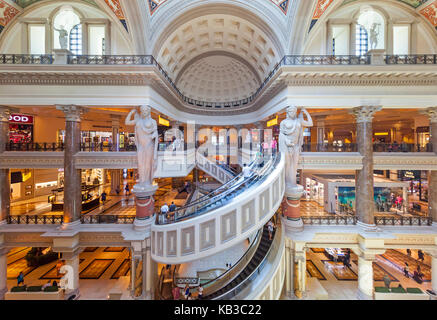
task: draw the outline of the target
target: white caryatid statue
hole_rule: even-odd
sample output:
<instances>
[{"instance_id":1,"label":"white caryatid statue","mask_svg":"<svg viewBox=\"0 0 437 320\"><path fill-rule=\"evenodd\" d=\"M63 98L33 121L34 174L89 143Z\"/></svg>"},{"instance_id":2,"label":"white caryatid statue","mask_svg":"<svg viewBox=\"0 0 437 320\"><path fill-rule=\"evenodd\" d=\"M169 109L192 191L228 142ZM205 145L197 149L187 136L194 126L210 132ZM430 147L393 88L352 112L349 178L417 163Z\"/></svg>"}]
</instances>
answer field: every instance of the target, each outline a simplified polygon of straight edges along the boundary
<instances>
[{"instance_id":1,"label":"white caryatid statue","mask_svg":"<svg viewBox=\"0 0 437 320\"><path fill-rule=\"evenodd\" d=\"M138 184L134 187L138 189L145 189L150 188L153 184L154 173L155 173L157 166L157 156L158 134L156 121L151 118L151 107L144 105L139 107L139 111L136 109L131 110L126 118L125 123L127 125L135 125L135 137L137 149L138 168L139 178Z\"/></svg>"},{"instance_id":2,"label":"white caryatid statue","mask_svg":"<svg viewBox=\"0 0 437 320\"><path fill-rule=\"evenodd\" d=\"M280 125L279 146L279 150L285 157L286 164L285 165L285 180L287 189L296 188L297 186L296 180L298 163L303 143L303 134L304 128L313 126L313 122L311 116L303 107L298 117L297 114L297 108L294 106L289 106L286 111L287 116L285 120L282 121ZM304 119L304 115L306 115L307 120Z\"/></svg>"}]
</instances>

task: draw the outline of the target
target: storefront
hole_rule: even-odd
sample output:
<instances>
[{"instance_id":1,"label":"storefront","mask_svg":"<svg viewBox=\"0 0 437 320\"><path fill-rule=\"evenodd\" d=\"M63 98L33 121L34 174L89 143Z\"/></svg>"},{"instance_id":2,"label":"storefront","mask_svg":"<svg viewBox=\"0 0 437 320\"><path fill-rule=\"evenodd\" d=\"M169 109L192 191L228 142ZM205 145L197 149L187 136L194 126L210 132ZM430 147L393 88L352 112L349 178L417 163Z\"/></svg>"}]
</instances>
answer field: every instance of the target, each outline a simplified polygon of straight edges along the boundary
<instances>
[{"instance_id":1,"label":"storefront","mask_svg":"<svg viewBox=\"0 0 437 320\"><path fill-rule=\"evenodd\" d=\"M29 199L34 197L34 177L32 169L16 170L15 169L10 171L11 191L11 201L16 201Z\"/></svg>"},{"instance_id":2,"label":"storefront","mask_svg":"<svg viewBox=\"0 0 437 320\"><path fill-rule=\"evenodd\" d=\"M416 130L416 139L418 145L422 148L426 148L426 147L430 141L430 131L429 126L425 126L423 127L417 127Z\"/></svg>"},{"instance_id":3,"label":"storefront","mask_svg":"<svg viewBox=\"0 0 437 320\"><path fill-rule=\"evenodd\" d=\"M11 114L9 118L9 139L11 143L33 143L33 132L34 120L33 116L21 114Z\"/></svg>"},{"instance_id":4,"label":"storefront","mask_svg":"<svg viewBox=\"0 0 437 320\"><path fill-rule=\"evenodd\" d=\"M313 201L324 207L324 210L330 213L352 213L355 209L355 176L346 174L313 174L304 172L303 179L305 182L306 200ZM408 202L408 193L409 182L394 181L376 176L374 179L374 190L375 212L390 212L392 197L400 196L403 200L406 206Z\"/></svg>"}]
</instances>

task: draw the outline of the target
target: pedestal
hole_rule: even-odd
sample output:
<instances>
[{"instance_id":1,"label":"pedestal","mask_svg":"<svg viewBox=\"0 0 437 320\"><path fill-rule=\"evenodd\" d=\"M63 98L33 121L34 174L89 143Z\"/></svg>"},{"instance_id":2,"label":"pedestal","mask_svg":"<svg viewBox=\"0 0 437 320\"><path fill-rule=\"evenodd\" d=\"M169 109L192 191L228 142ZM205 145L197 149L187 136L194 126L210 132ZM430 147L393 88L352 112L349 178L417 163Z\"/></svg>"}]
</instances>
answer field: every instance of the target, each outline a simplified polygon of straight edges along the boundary
<instances>
[{"instance_id":1,"label":"pedestal","mask_svg":"<svg viewBox=\"0 0 437 320\"><path fill-rule=\"evenodd\" d=\"M134 229L138 231L144 231L152 222L152 218L154 214L154 202L153 196L158 188L158 185L144 185L136 184L133 188L132 192L136 195L136 217L134 223Z\"/></svg>"},{"instance_id":2,"label":"pedestal","mask_svg":"<svg viewBox=\"0 0 437 320\"><path fill-rule=\"evenodd\" d=\"M303 186L299 185L293 186L286 186L284 201L283 200L282 207L283 212L285 227L286 225L287 230L294 232L299 232L303 231L304 227L300 212L300 200L303 194L304 194L304 190Z\"/></svg>"},{"instance_id":3,"label":"pedestal","mask_svg":"<svg viewBox=\"0 0 437 320\"><path fill-rule=\"evenodd\" d=\"M361 257L358 257L358 300L373 300L373 285L374 287L373 278L373 264L372 260L367 260Z\"/></svg>"}]
</instances>

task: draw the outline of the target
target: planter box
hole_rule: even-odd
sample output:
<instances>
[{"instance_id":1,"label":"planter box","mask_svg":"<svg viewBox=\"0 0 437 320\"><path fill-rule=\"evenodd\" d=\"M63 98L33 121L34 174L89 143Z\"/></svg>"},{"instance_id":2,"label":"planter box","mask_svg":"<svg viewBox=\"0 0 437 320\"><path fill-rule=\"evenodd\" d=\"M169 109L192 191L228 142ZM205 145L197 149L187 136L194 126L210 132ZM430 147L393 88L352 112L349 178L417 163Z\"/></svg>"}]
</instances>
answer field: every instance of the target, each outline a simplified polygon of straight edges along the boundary
<instances>
[{"instance_id":1,"label":"planter box","mask_svg":"<svg viewBox=\"0 0 437 320\"><path fill-rule=\"evenodd\" d=\"M58 290L58 292L7 292L5 295L5 300L64 300L64 295L63 290Z\"/></svg>"},{"instance_id":2,"label":"planter box","mask_svg":"<svg viewBox=\"0 0 437 320\"><path fill-rule=\"evenodd\" d=\"M409 293L394 293L390 292L390 293L375 292L374 295L374 299L377 300L430 300L430 296L428 294L424 293L420 293L415 294Z\"/></svg>"}]
</instances>

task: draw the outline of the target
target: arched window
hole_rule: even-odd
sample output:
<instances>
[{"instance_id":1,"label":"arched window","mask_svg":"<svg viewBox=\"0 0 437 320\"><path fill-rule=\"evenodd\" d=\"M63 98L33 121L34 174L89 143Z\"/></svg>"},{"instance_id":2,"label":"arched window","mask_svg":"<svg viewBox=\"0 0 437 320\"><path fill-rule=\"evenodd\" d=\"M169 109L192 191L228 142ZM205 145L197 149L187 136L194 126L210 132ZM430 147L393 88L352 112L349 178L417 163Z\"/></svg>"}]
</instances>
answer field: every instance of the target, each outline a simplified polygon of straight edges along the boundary
<instances>
[{"instance_id":1,"label":"arched window","mask_svg":"<svg viewBox=\"0 0 437 320\"><path fill-rule=\"evenodd\" d=\"M71 51L75 54L82 54L82 29L79 16L74 12L71 6L66 5L62 7L55 17L53 21L54 41L54 49L66 49Z\"/></svg>"},{"instance_id":2,"label":"arched window","mask_svg":"<svg viewBox=\"0 0 437 320\"><path fill-rule=\"evenodd\" d=\"M71 30L69 40L70 50L73 54L77 55L81 55L82 53L82 25L78 24Z\"/></svg>"},{"instance_id":3,"label":"arched window","mask_svg":"<svg viewBox=\"0 0 437 320\"><path fill-rule=\"evenodd\" d=\"M356 29L356 55L359 56L366 55L368 51L368 35L366 29L362 26L357 24Z\"/></svg>"},{"instance_id":4,"label":"arched window","mask_svg":"<svg viewBox=\"0 0 437 320\"><path fill-rule=\"evenodd\" d=\"M366 54L368 50L375 49L385 49L385 22L383 16L377 12L371 9L362 12L359 17L357 22L356 35L356 55L361 55Z\"/></svg>"}]
</instances>

